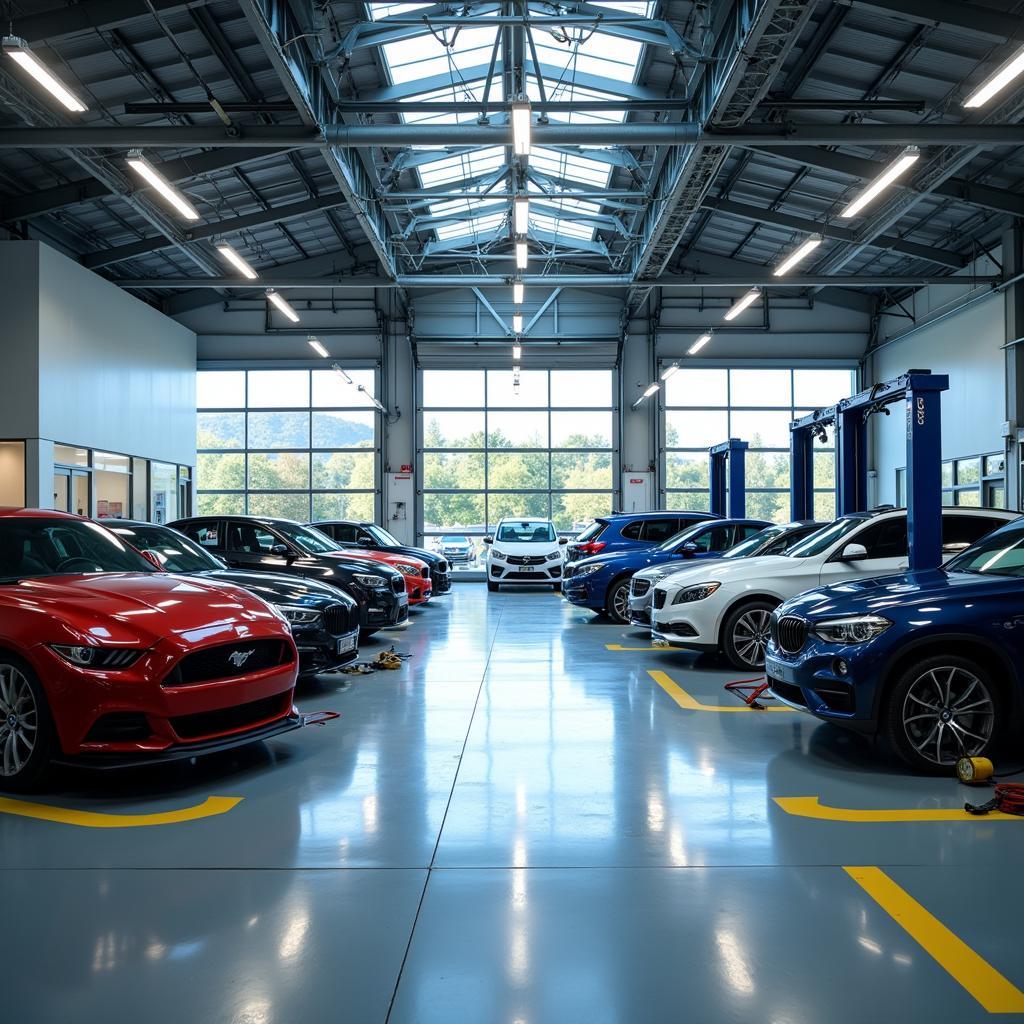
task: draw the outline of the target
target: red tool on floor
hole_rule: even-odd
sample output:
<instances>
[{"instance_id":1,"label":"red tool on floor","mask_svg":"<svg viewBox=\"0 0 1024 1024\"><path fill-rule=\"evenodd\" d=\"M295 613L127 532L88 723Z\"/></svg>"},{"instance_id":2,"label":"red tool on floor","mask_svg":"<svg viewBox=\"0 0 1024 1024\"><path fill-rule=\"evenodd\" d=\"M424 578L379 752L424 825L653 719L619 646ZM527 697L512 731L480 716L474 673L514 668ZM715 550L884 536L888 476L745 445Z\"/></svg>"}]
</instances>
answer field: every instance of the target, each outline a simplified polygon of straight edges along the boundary
<instances>
[{"instance_id":1,"label":"red tool on floor","mask_svg":"<svg viewBox=\"0 0 1024 1024\"><path fill-rule=\"evenodd\" d=\"M765 710L765 706L761 701L762 696L768 691L770 685L764 675L756 678L732 681L724 684L724 689L737 696L749 707L756 710ZM765 700L775 700L769 693Z\"/></svg>"},{"instance_id":2,"label":"red tool on floor","mask_svg":"<svg viewBox=\"0 0 1024 1024\"><path fill-rule=\"evenodd\" d=\"M302 715L303 722L303 726L316 725L321 725L325 724L329 721L339 718L340 714L339 712L323 710L323 711L310 712Z\"/></svg>"}]
</instances>

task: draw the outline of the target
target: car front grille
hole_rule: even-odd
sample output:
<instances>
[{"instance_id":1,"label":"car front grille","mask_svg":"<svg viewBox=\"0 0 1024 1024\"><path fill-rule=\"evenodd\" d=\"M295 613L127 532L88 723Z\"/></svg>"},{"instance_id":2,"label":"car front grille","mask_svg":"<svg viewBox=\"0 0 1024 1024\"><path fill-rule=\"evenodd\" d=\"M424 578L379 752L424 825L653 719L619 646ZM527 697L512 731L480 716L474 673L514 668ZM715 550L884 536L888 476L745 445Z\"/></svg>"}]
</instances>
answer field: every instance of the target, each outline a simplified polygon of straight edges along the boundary
<instances>
[{"instance_id":1,"label":"car front grille","mask_svg":"<svg viewBox=\"0 0 1024 1024\"><path fill-rule=\"evenodd\" d=\"M162 685L171 687L192 685L215 680L230 679L288 663L291 657L289 647L283 640L266 640L239 641L207 648L185 656L164 680Z\"/></svg>"},{"instance_id":2,"label":"car front grille","mask_svg":"<svg viewBox=\"0 0 1024 1024\"><path fill-rule=\"evenodd\" d=\"M660 591L656 590L653 599L653 605L655 609L662 609L665 605L667 595L667 591Z\"/></svg>"},{"instance_id":3,"label":"car front grille","mask_svg":"<svg viewBox=\"0 0 1024 1024\"><path fill-rule=\"evenodd\" d=\"M333 605L324 610L323 616L326 630L332 635L339 636L347 634L358 626L357 618L350 614L349 610L343 605Z\"/></svg>"},{"instance_id":4,"label":"car front grille","mask_svg":"<svg viewBox=\"0 0 1024 1024\"><path fill-rule=\"evenodd\" d=\"M508 575L507 579L518 581L530 581L534 580L550 582L551 577L542 572L516 572L518 573Z\"/></svg>"},{"instance_id":5,"label":"car front grille","mask_svg":"<svg viewBox=\"0 0 1024 1024\"><path fill-rule=\"evenodd\" d=\"M405 583L403 577L400 576L392 579L392 590L394 593L399 595L405 593Z\"/></svg>"},{"instance_id":6,"label":"car front grille","mask_svg":"<svg viewBox=\"0 0 1024 1024\"><path fill-rule=\"evenodd\" d=\"M794 654L801 652L807 637L807 623L801 618L794 616L783 616L779 618L772 616L771 627L772 638L781 650Z\"/></svg>"},{"instance_id":7,"label":"car front grille","mask_svg":"<svg viewBox=\"0 0 1024 1024\"><path fill-rule=\"evenodd\" d=\"M634 597L641 597L647 594L651 590L652 583L648 580L633 578L631 582L631 595Z\"/></svg>"},{"instance_id":8,"label":"car front grille","mask_svg":"<svg viewBox=\"0 0 1024 1024\"><path fill-rule=\"evenodd\" d=\"M183 740L192 740L207 736L241 730L272 718L276 715L286 713L291 701L290 695L277 694L260 700L227 708L170 718L170 723L176 734Z\"/></svg>"},{"instance_id":9,"label":"car front grille","mask_svg":"<svg viewBox=\"0 0 1024 1024\"><path fill-rule=\"evenodd\" d=\"M546 556L521 556L509 555L506 560L508 564L513 565L528 566L543 565L547 560Z\"/></svg>"}]
</instances>

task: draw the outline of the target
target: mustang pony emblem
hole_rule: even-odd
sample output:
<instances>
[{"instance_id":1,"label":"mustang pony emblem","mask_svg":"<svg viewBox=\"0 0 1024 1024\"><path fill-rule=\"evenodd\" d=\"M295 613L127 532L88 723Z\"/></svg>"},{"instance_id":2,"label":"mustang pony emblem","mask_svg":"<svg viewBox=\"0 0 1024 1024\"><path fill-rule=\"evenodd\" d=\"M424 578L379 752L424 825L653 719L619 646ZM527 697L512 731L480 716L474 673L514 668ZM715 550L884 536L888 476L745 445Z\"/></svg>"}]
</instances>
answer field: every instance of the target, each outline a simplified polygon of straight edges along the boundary
<instances>
[{"instance_id":1,"label":"mustang pony emblem","mask_svg":"<svg viewBox=\"0 0 1024 1024\"><path fill-rule=\"evenodd\" d=\"M247 651L234 651L228 656L228 661L237 668L241 668L250 657L255 653L254 648Z\"/></svg>"}]
</instances>

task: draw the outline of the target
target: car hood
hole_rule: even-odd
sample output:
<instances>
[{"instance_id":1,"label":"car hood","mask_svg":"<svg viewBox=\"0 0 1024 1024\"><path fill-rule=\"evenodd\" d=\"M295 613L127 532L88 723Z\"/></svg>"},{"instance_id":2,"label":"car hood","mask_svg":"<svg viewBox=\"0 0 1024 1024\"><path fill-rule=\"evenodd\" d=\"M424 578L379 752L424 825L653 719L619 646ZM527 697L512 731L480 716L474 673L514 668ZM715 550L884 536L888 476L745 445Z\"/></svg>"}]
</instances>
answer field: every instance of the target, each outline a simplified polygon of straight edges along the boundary
<instances>
[{"instance_id":1,"label":"car hood","mask_svg":"<svg viewBox=\"0 0 1024 1024\"><path fill-rule=\"evenodd\" d=\"M801 571L800 560L792 559L786 556L776 556L772 555L730 560L724 559L702 560L694 565L692 569L675 573L658 583L659 588L673 589L701 581L697 577L708 578L708 572L713 573L713 579L723 584L748 581L753 579L772 578Z\"/></svg>"},{"instance_id":2,"label":"car hood","mask_svg":"<svg viewBox=\"0 0 1024 1024\"><path fill-rule=\"evenodd\" d=\"M15 602L24 610L36 610L54 621L54 634L59 637L61 630L102 643L142 643L149 646L166 637L176 637L190 645L220 637L226 642L238 637L288 635L287 624L258 597L229 583L164 573L140 574L127 573L38 578L0 587L0 602Z\"/></svg>"},{"instance_id":3,"label":"car hood","mask_svg":"<svg viewBox=\"0 0 1024 1024\"><path fill-rule=\"evenodd\" d=\"M684 560L676 560L671 554L653 547L645 549L635 549L611 553L606 555L598 554L575 561L576 569L599 563L613 569L617 567L635 567L642 571L650 566L657 566L672 562L678 565ZM687 568L693 567L694 562L685 559Z\"/></svg>"},{"instance_id":4,"label":"car hood","mask_svg":"<svg viewBox=\"0 0 1024 1024\"><path fill-rule=\"evenodd\" d=\"M875 614L885 615L886 609L905 607L911 609L922 603L930 605L947 600L957 601L983 595L989 596L1010 595L1018 601L1024 591L1024 580L934 569L926 571L910 572L868 579L854 579L809 591L784 602L784 612L817 619L839 615Z\"/></svg>"},{"instance_id":5,"label":"car hood","mask_svg":"<svg viewBox=\"0 0 1024 1024\"><path fill-rule=\"evenodd\" d=\"M354 608L359 606L349 595L333 587L302 577L279 574L229 570L217 570L202 574L199 578L228 583L241 587L257 595L264 600L274 604L300 603L321 606L341 604Z\"/></svg>"},{"instance_id":6,"label":"car hood","mask_svg":"<svg viewBox=\"0 0 1024 1024\"><path fill-rule=\"evenodd\" d=\"M415 558L425 562L428 566L433 567L440 562L444 560L442 556L436 553L424 549L408 546L394 546L384 549L391 554Z\"/></svg>"},{"instance_id":7,"label":"car hood","mask_svg":"<svg viewBox=\"0 0 1024 1024\"><path fill-rule=\"evenodd\" d=\"M392 550L349 549L345 551L345 556L349 558L372 563L389 566L396 569L399 564L413 565L420 571L427 567L425 563L415 557L396 553Z\"/></svg>"},{"instance_id":8,"label":"car hood","mask_svg":"<svg viewBox=\"0 0 1024 1024\"><path fill-rule=\"evenodd\" d=\"M699 568L704 569L710 566L716 566L723 562L727 563L732 560L712 557L695 560L688 560L665 562L654 564L640 570L635 574L636 578L658 581L677 574L694 570Z\"/></svg>"},{"instance_id":9,"label":"car hood","mask_svg":"<svg viewBox=\"0 0 1024 1024\"><path fill-rule=\"evenodd\" d=\"M390 579L392 574L400 577L401 573L383 561L357 556L348 551L339 551L310 556L322 560L322 565L347 569L354 572L365 573L370 569L378 574ZM370 561L376 561L372 567L366 564Z\"/></svg>"},{"instance_id":10,"label":"car hood","mask_svg":"<svg viewBox=\"0 0 1024 1024\"><path fill-rule=\"evenodd\" d=\"M490 550L503 555L512 555L549 556L555 553L561 557L562 548L556 541L534 542L501 542L495 541L490 546Z\"/></svg>"}]
</instances>

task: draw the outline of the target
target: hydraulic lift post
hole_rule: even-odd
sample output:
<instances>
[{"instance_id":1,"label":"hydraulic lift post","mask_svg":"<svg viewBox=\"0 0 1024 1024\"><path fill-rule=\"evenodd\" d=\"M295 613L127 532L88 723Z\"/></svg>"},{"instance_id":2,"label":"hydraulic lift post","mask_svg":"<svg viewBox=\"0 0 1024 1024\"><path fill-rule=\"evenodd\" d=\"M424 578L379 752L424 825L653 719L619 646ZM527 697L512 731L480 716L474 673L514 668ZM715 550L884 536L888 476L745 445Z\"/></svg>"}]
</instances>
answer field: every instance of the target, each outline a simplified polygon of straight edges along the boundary
<instances>
[{"instance_id":1,"label":"hydraulic lift post","mask_svg":"<svg viewBox=\"0 0 1024 1024\"><path fill-rule=\"evenodd\" d=\"M710 511L714 514L736 518L744 518L746 514L745 495L745 453L749 447L749 443L735 438L731 438L726 441L709 448L709 459Z\"/></svg>"},{"instance_id":2,"label":"hydraulic lift post","mask_svg":"<svg viewBox=\"0 0 1024 1024\"><path fill-rule=\"evenodd\" d=\"M937 568L942 562L941 481L941 433L940 394L949 388L948 375L933 374L927 370L911 370L900 377L876 384L870 389L844 400L832 409L820 410L791 423L791 507L793 520L813 518L813 441L829 425L835 425L838 505L840 515L867 509L867 419L875 413L888 414L888 406L905 399L905 414L909 564L911 570Z\"/></svg>"}]
</instances>

